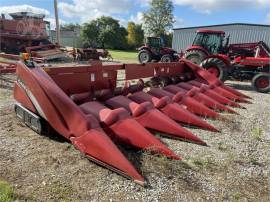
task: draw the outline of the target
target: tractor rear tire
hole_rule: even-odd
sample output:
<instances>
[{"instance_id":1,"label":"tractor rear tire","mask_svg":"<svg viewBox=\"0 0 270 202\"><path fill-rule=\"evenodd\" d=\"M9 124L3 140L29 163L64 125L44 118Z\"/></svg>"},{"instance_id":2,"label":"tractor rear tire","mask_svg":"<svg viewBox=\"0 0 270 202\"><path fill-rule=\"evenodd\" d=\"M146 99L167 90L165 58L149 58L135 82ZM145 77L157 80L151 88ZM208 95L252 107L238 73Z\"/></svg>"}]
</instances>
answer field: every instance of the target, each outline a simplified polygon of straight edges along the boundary
<instances>
[{"instance_id":1,"label":"tractor rear tire","mask_svg":"<svg viewBox=\"0 0 270 202\"><path fill-rule=\"evenodd\" d=\"M173 57L171 55L167 54L166 54L162 56L160 62L168 63L173 62Z\"/></svg>"},{"instance_id":2,"label":"tractor rear tire","mask_svg":"<svg viewBox=\"0 0 270 202\"><path fill-rule=\"evenodd\" d=\"M189 60L193 63L199 65L204 59L207 56L203 51L199 50L194 49L196 50L191 50L186 52L184 56L185 59Z\"/></svg>"},{"instance_id":3,"label":"tractor rear tire","mask_svg":"<svg viewBox=\"0 0 270 202\"><path fill-rule=\"evenodd\" d=\"M212 74L216 76L216 77L222 81L226 81L228 78L228 71L226 65L221 59L217 58L208 58L201 62L200 66L207 70Z\"/></svg>"},{"instance_id":4,"label":"tractor rear tire","mask_svg":"<svg viewBox=\"0 0 270 202\"><path fill-rule=\"evenodd\" d=\"M257 92L266 93L270 92L270 74L266 73L260 73L256 74L252 79L252 83L251 81L253 89L257 91Z\"/></svg>"},{"instance_id":5,"label":"tractor rear tire","mask_svg":"<svg viewBox=\"0 0 270 202\"><path fill-rule=\"evenodd\" d=\"M149 51L144 49L145 50L141 50L138 55L138 59L141 64L146 63L148 63L152 61L152 55Z\"/></svg>"}]
</instances>

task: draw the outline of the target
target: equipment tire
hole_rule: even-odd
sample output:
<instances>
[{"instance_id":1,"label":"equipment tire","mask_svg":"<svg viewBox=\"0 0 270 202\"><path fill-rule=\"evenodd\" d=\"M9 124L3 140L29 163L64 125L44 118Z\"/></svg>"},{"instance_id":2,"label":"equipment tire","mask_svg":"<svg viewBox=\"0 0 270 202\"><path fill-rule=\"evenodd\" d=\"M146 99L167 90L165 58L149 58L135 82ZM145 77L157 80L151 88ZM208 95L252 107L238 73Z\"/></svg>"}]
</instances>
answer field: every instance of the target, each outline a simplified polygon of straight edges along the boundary
<instances>
[{"instance_id":1,"label":"equipment tire","mask_svg":"<svg viewBox=\"0 0 270 202\"><path fill-rule=\"evenodd\" d=\"M219 79L222 81L226 81L228 78L228 71L226 65L221 59L217 58L206 58L200 65L200 66L207 70L214 75Z\"/></svg>"},{"instance_id":2,"label":"equipment tire","mask_svg":"<svg viewBox=\"0 0 270 202\"><path fill-rule=\"evenodd\" d=\"M152 55L149 51L144 49L145 50L141 50L138 55L138 59L141 64L151 62L152 60Z\"/></svg>"},{"instance_id":3,"label":"equipment tire","mask_svg":"<svg viewBox=\"0 0 270 202\"><path fill-rule=\"evenodd\" d=\"M171 55L167 54L166 54L162 56L160 62L168 63L173 62L173 57Z\"/></svg>"},{"instance_id":4,"label":"equipment tire","mask_svg":"<svg viewBox=\"0 0 270 202\"><path fill-rule=\"evenodd\" d=\"M252 79L252 83L251 81L253 89L257 91L257 92L266 93L270 92L270 74L266 73L260 73L256 74Z\"/></svg>"},{"instance_id":5,"label":"equipment tire","mask_svg":"<svg viewBox=\"0 0 270 202\"><path fill-rule=\"evenodd\" d=\"M197 64L199 65L204 59L205 57L206 59L207 54L200 50L196 50L196 49L194 50L190 50L185 53L184 58L191 61L192 63Z\"/></svg>"}]
</instances>

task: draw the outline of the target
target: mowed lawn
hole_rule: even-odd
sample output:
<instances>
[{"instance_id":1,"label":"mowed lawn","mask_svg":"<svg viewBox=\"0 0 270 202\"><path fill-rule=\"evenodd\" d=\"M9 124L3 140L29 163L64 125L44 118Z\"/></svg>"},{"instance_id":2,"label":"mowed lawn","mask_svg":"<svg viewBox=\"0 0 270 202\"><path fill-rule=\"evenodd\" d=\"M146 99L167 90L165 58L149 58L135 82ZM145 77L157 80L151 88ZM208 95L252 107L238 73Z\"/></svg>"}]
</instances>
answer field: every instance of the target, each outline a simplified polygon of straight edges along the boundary
<instances>
[{"instance_id":1,"label":"mowed lawn","mask_svg":"<svg viewBox=\"0 0 270 202\"><path fill-rule=\"evenodd\" d=\"M113 58L113 61L125 63L138 63L138 52L136 51L130 51L114 50L109 50L109 51Z\"/></svg>"}]
</instances>

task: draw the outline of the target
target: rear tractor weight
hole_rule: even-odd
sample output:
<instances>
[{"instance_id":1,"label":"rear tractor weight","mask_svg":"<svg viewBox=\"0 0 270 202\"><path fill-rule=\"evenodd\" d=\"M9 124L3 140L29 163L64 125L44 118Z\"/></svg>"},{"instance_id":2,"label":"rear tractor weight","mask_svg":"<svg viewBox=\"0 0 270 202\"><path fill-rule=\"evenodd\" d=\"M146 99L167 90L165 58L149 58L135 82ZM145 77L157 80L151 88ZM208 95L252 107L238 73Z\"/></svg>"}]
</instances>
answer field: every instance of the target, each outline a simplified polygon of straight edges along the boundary
<instances>
[{"instance_id":1,"label":"rear tractor weight","mask_svg":"<svg viewBox=\"0 0 270 202\"><path fill-rule=\"evenodd\" d=\"M25 108L19 104L15 104L14 111L15 109L16 117L19 119L27 126L31 128L34 131L39 134L47 134L49 130L49 127L47 123L41 118L37 115Z\"/></svg>"},{"instance_id":2,"label":"rear tractor weight","mask_svg":"<svg viewBox=\"0 0 270 202\"><path fill-rule=\"evenodd\" d=\"M258 73L260 74L256 74L253 78L251 84L252 82L252 86L257 92L266 93L270 92L270 74L266 73Z\"/></svg>"}]
</instances>

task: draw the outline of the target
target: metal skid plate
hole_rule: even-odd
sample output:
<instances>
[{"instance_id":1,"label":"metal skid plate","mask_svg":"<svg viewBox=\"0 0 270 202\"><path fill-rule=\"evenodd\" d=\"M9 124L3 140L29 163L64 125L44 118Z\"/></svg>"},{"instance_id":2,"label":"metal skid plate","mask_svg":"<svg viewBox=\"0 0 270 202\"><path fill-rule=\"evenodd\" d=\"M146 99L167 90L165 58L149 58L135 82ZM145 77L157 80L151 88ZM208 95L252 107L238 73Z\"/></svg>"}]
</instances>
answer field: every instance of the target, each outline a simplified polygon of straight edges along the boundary
<instances>
[{"instance_id":1,"label":"metal skid plate","mask_svg":"<svg viewBox=\"0 0 270 202\"><path fill-rule=\"evenodd\" d=\"M44 120L42 119L37 115L27 109L18 103L16 103L14 108L17 118L18 118L22 121L29 127L34 131L39 134L43 134L48 131L48 126Z\"/></svg>"}]
</instances>

